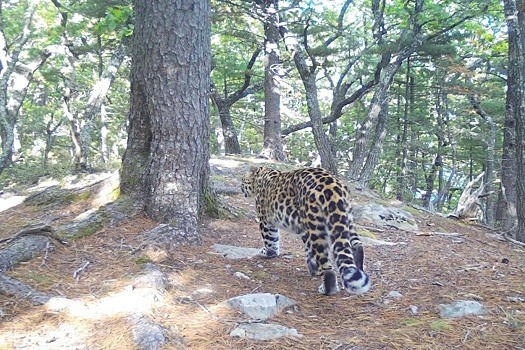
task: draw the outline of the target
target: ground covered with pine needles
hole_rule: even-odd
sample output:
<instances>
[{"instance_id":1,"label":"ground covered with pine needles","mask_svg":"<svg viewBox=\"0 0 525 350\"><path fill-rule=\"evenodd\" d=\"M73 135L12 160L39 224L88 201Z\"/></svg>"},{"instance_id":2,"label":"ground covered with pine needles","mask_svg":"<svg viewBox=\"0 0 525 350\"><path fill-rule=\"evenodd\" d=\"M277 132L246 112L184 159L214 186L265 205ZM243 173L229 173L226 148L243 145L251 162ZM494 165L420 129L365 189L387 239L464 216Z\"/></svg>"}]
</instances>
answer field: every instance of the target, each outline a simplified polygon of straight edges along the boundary
<instances>
[{"instance_id":1,"label":"ground covered with pine needles","mask_svg":"<svg viewBox=\"0 0 525 350\"><path fill-rule=\"evenodd\" d=\"M382 228L375 230L376 239L399 243L393 246L367 246L365 267L373 283L372 289L363 296L348 295L343 292L328 297L317 294L319 279L309 276L304 261L302 243L298 237L286 232L282 234L282 257L269 260L257 258L229 260L213 251L213 245L218 243L248 247L261 247L252 200L243 198L237 188L243 167L232 166L214 178L219 185L233 190L221 193L221 200L229 209L230 215L220 219L204 218L201 229L203 242L198 246L182 246L169 252L144 248L139 234L158 225L142 215L131 216L118 225L103 227L95 233L70 241L68 246L56 244L53 250L6 273L49 295L60 296L81 302L91 312L83 313L49 311L45 306L33 306L23 298L0 296L0 349L136 349L130 324L130 314L145 314L164 329L167 337L164 349L422 349L525 349L525 249L507 242L499 235L485 228L421 211L411 210L418 220L421 234ZM274 317L271 321L296 329L303 336L266 341L243 340L229 335L238 323L247 321L247 317L224 307L222 302L232 297L253 292L279 293L297 301L297 305ZM19 204L0 212L0 238L8 237L25 225L37 222L50 222L54 225L62 224L93 208L100 199L91 197L60 205L52 203L40 206ZM153 263L167 276L168 288L151 305L125 301L126 292L133 289L133 278L140 274L147 263ZM477 300L487 308L487 314L453 319L439 317L439 306L457 300ZM380 200L355 190L355 204ZM394 290L402 296L393 299L387 295ZM250 279L238 278L239 271ZM431 234L434 232L451 233L455 235ZM85 267L80 273L74 274L80 267Z\"/></svg>"}]
</instances>

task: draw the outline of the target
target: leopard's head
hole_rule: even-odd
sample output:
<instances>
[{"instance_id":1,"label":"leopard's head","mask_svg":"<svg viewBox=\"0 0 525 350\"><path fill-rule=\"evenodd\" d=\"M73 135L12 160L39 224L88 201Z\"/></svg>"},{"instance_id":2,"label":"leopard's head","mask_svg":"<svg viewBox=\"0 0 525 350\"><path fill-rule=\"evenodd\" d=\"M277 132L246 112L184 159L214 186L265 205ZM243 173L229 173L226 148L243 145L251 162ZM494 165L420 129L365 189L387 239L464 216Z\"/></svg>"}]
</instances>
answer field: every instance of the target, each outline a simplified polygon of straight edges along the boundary
<instances>
[{"instance_id":1,"label":"leopard's head","mask_svg":"<svg viewBox=\"0 0 525 350\"><path fill-rule=\"evenodd\" d=\"M253 195L254 191L255 179L256 174L260 168L252 167L249 172L242 177L241 190L245 197L249 197Z\"/></svg>"}]
</instances>

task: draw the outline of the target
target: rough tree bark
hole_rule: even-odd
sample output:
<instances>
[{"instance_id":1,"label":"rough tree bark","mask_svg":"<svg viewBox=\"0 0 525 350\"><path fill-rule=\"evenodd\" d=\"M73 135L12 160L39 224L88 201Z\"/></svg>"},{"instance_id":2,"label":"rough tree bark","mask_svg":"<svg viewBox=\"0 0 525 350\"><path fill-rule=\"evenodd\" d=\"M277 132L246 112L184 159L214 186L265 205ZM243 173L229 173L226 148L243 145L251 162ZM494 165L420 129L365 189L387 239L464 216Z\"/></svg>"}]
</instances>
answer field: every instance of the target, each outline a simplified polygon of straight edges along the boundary
<instances>
[{"instance_id":1,"label":"rough tree bark","mask_svg":"<svg viewBox=\"0 0 525 350\"><path fill-rule=\"evenodd\" d=\"M121 189L123 193L144 201L146 213L152 218L169 224L170 229L164 231L158 239L169 246L185 243L200 243L198 219L204 206L209 184L209 130L210 48L210 1L189 0L181 1L160 0L153 2L146 0L135 0L135 29L132 50L131 85L131 108L127 148L124 155L121 176Z\"/></svg>"},{"instance_id":2,"label":"rough tree bark","mask_svg":"<svg viewBox=\"0 0 525 350\"><path fill-rule=\"evenodd\" d=\"M508 17L509 29L512 25L514 30L509 32L509 40L515 43L512 49L516 51L509 56L509 73L514 76L514 84L512 89L510 90L511 98L516 121L516 143L517 175L516 179L517 197L516 207L518 222L516 234L516 239L521 242L525 242L525 0L516 0L515 5L514 20Z\"/></svg>"},{"instance_id":3,"label":"rough tree bark","mask_svg":"<svg viewBox=\"0 0 525 350\"><path fill-rule=\"evenodd\" d=\"M505 145L502 162L500 201L500 213L499 218L505 231L516 235L518 241L525 242L525 166L524 162L525 150L525 58L525 29L525 0L504 0L504 10L506 16L509 46L508 55L507 99L504 136Z\"/></svg>"}]
</instances>

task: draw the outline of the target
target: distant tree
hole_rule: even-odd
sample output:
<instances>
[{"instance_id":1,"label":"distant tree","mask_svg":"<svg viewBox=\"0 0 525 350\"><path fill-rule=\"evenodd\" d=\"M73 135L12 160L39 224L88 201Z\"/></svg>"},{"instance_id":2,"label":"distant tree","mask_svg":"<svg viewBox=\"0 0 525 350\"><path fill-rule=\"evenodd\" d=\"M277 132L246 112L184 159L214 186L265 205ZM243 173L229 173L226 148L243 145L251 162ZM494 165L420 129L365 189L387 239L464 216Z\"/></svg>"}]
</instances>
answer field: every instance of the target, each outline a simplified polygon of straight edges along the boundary
<instances>
[{"instance_id":1,"label":"distant tree","mask_svg":"<svg viewBox=\"0 0 525 350\"><path fill-rule=\"evenodd\" d=\"M31 44L31 36L34 30L33 23L33 17L37 8L38 1L33 0L28 2L20 21L21 26L19 34L12 38L7 38L4 29L4 21L2 17L4 14L2 7L3 3L0 1L0 141L0 173L11 164L13 157L15 137L15 129L19 119L20 110L30 82L34 74L45 62L52 52L44 49L37 59L26 64L21 62L21 58Z\"/></svg>"},{"instance_id":2,"label":"distant tree","mask_svg":"<svg viewBox=\"0 0 525 350\"><path fill-rule=\"evenodd\" d=\"M216 85L212 83L211 100L217 108L221 125L224 142L224 150L226 154L241 154L241 149L236 131L233 122L231 114L231 107L242 98L246 96L250 93L260 89L260 84L252 84L251 81L252 75L251 70L261 50L258 48L253 53L246 67L243 84L237 89L231 93L228 92L228 86L225 85L222 93L218 91Z\"/></svg>"},{"instance_id":3,"label":"distant tree","mask_svg":"<svg viewBox=\"0 0 525 350\"><path fill-rule=\"evenodd\" d=\"M264 158L276 160L284 160L285 158L281 137L281 98L280 89L278 81L281 68L279 49L280 34L279 29L279 11L278 0L264 0L258 2L261 9L264 27L264 33L265 37L264 44L264 72L265 70L264 86L265 104L263 146L261 154Z\"/></svg>"},{"instance_id":4,"label":"distant tree","mask_svg":"<svg viewBox=\"0 0 525 350\"><path fill-rule=\"evenodd\" d=\"M135 20L134 41L132 47L131 88L131 109L128 134L128 144L123 159L121 178L121 191L144 201L146 213L153 219L167 223L170 228L160 239L174 245L185 242L199 243L198 218L204 206L209 180L209 104L210 74L210 0L192 0L177 1L165 0L134 0Z\"/></svg>"}]
</instances>

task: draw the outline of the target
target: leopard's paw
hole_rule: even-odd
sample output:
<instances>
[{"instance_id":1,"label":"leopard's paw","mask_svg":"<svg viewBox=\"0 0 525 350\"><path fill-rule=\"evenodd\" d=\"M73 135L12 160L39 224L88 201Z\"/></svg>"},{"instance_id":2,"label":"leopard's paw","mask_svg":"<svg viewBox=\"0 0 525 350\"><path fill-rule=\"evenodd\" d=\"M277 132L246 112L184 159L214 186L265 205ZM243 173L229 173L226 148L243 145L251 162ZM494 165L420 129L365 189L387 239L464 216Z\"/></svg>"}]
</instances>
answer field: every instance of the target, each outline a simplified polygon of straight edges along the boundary
<instances>
[{"instance_id":1,"label":"leopard's paw","mask_svg":"<svg viewBox=\"0 0 525 350\"><path fill-rule=\"evenodd\" d=\"M320 271L319 267L315 260L310 258L308 259L307 260L307 264L308 270L311 276L315 276L322 275L322 271Z\"/></svg>"},{"instance_id":2,"label":"leopard's paw","mask_svg":"<svg viewBox=\"0 0 525 350\"><path fill-rule=\"evenodd\" d=\"M331 295L336 294L339 290L336 273L332 270L325 270L322 276L322 283L318 288L319 293L326 295Z\"/></svg>"},{"instance_id":3,"label":"leopard's paw","mask_svg":"<svg viewBox=\"0 0 525 350\"><path fill-rule=\"evenodd\" d=\"M279 255L279 251L278 249L274 249L265 247L261 249L259 255L264 258L268 258L268 259L277 257Z\"/></svg>"}]
</instances>

